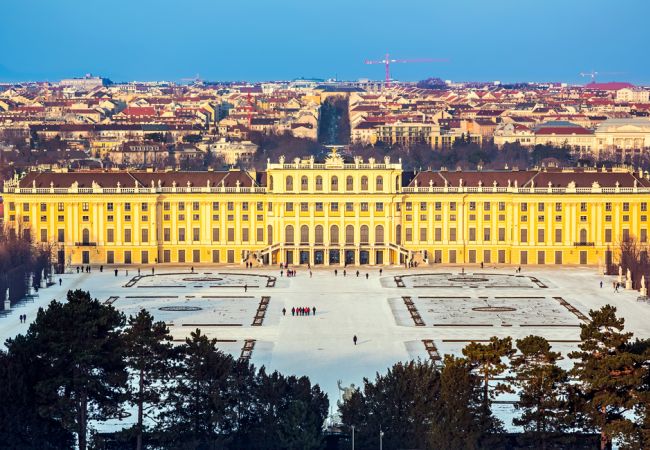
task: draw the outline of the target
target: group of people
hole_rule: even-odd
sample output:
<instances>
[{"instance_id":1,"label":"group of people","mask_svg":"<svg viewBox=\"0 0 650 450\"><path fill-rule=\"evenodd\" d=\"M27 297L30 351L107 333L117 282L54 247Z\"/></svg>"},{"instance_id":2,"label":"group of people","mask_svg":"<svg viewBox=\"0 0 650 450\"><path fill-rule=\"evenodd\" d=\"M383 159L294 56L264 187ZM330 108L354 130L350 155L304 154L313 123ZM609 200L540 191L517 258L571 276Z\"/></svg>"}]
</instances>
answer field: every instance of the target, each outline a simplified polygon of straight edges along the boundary
<instances>
[{"instance_id":1,"label":"group of people","mask_svg":"<svg viewBox=\"0 0 650 450\"><path fill-rule=\"evenodd\" d=\"M286 276L289 277L294 277L297 275L297 271L294 269L286 269ZM283 276L284 272L282 269L280 272L280 276Z\"/></svg>"},{"instance_id":2,"label":"group of people","mask_svg":"<svg viewBox=\"0 0 650 450\"><path fill-rule=\"evenodd\" d=\"M90 273L91 271L91 266L89 265L87 266L80 266L82 267L77 266L76 269L77 273Z\"/></svg>"},{"instance_id":3,"label":"group of people","mask_svg":"<svg viewBox=\"0 0 650 450\"><path fill-rule=\"evenodd\" d=\"M21 314L19 317L20 321L20 323L26 323L26 316L25 314Z\"/></svg>"},{"instance_id":4,"label":"group of people","mask_svg":"<svg viewBox=\"0 0 650 450\"><path fill-rule=\"evenodd\" d=\"M343 272L343 276L346 277L347 275L347 270L344 269ZM358 277L360 276L360 272L358 269L356 272L356 277ZM334 275L337 276L338 276L338 271L336 268L334 271ZM365 278L367 279L369 278L369 274L367 273L365 273ZM382 269L379 270L379 274L381 277L382 273Z\"/></svg>"},{"instance_id":5,"label":"group of people","mask_svg":"<svg viewBox=\"0 0 650 450\"><path fill-rule=\"evenodd\" d=\"M293 307L292 306L291 311L292 316L303 316L316 315L316 308L314 307ZM283 315L286 315L286 308L283 308L282 313L283 311Z\"/></svg>"}]
</instances>

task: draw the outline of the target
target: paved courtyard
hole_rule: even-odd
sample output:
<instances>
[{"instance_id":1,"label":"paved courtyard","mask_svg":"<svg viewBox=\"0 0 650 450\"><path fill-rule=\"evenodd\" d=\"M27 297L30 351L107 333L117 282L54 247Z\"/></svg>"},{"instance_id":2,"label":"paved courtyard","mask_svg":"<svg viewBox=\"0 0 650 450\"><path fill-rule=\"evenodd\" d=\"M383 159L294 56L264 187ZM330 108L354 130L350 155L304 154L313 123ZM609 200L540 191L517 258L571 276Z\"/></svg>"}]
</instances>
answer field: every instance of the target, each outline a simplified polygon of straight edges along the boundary
<instances>
[{"instance_id":1,"label":"paved courtyard","mask_svg":"<svg viewBox=\"0 0 650 450\"><path fill-rule=\"evenodd\" d=\"M63 284L40 290L40 296L33 302L22 304L10 314L0 318L0 340L26 332L28 324L19 324L18 314L26 314L29 322L34 319L38 307L46 305L52 298L63 300L68 289L85 289L101 301L110 303L127 315L135 314L139 308L148 308L157 319L168 322L175 340L180 342L199 326L205 334L218 339L221 349L237 358L249 358L255 365L298 375L307 375L327 392L333 407L340 396L337 383L361 385L363 377L372 377L397 361L447 354L461 354L462 347L473 340L487 340L492 336L520 338L533 334L544 336L564 355L576 348L580 333L579 325L590 310L612 303L626 321L626 327L641 338L650 337L650 304L637 301L638 293L634 291L613 292L612 277L599 276L594 268L525 267L519 275L513 267L493 268L430 267L417 269L389 268L380 276L378 268L370 268L350 269L344 278L342 270L316 269L311 278L306 268L299 268L296 277L281 276L279 269L244 269L237 267L199 267L192 274L189 267L157 267L153 276L150 267L143 267L140 275L132 268L119 270L116 277L113 269L61 276ZM316 307L316 316L292 317L291 307ZM568 368L572 364L566 357L560 364ZM353 345L353 335L358 335L358 345Z\"/></svg>"}]
</instances>

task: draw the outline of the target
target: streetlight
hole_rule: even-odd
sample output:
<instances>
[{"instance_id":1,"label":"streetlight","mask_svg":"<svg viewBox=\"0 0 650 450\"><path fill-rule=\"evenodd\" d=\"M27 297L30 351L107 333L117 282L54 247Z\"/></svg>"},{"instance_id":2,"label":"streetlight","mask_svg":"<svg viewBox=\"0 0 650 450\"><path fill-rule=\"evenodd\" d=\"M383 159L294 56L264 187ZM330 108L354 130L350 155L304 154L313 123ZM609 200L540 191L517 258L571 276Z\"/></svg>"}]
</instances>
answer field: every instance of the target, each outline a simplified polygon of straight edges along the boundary
<instances>
[{"instance_id":1,"label":"streetlight","mask_svg":"<svg viewBox=\"0 0 650 450\"><path fill-rule=\"evenodd\" d=\"M382 450L383 448L383 440L384 432L383 432L380 427L380 434L379 432L380 441L380 445L379 449Z\"/></svg>"},{"instance_id":2,"label":"streetlight","mask_svg":"<svg viewBox=\"0 0 650 450\"><path fill-rule=\"evenodd\" d=\"M355 426L353 425L351 425L352 435L352 450L355 450Z\"/></svg>"}]
</instances>

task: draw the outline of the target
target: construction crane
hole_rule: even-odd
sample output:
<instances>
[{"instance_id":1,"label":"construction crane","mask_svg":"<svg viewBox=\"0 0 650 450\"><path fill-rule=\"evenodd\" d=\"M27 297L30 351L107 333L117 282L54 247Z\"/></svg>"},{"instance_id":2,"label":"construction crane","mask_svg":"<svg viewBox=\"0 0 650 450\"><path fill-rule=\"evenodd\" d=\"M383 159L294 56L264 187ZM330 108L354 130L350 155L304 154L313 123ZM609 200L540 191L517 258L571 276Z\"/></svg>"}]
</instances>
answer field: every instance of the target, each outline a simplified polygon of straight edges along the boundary
<instances>
[{"instance_id":1,"label":"construction crane","mask_svg":"<svg viewBox=\"0 0 650 450\"><path fill-rule=\"evenodd\" d=\"M598 72L594 71L590 71L592 72L581 72L579 75L582 77L587 77L587 76L591 78L591 83L594 83L597 75L598 75Z\"/></svg>"},{"instance_id":2,"label":"construction crane","mask_svg":"<svg viewBox=\"0 0 650 450\"><path fill-rule=\"evenodd\" d=\"M365 60L365 64L383 64L385 67L385 86L390 87L391 78L390 71L390 64L395 63L421 63L444 62L448 62L447 59L418 58L419 59L390 59L389 54L386 52L384 60Z\"/></svg>"},{"instance_id":3,"label":"construction crane","mask_svg":"<svg viewBox=\"0 0 650 450\"><path fill-rule=\"evenodd\" d=\"M193 82L194 84L198 84L202 82L203 80L201 79L199 74L198 73L193 77L185 78L181 78L181 81L186 82Z\"/></svg>"},{"instance_id":4,"label":"construction crane","mask_svg":"<svg viewBox=\"0 0 650 450\"><path fill-rule=\"evenodd\" d=\"M581 72L579 75L582 77L590 77L591 81L591 83L595 83L595 82L597 75L620 75L625 73L623 72L602 72L593 71L589 72Z\"/></svg>"}]
</instances>

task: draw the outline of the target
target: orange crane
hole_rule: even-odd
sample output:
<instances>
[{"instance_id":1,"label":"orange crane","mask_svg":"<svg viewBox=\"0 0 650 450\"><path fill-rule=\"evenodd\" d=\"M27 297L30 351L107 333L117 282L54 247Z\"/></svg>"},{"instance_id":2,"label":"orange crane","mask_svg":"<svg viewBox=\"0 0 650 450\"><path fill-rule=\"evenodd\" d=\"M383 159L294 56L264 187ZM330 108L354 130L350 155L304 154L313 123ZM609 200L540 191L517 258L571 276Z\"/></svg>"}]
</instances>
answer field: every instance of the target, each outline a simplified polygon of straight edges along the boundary
<instances>
[{"instance_id":1,"label":"orange crane","mask_svg":"<svg viewBox=\"0 0 650 450\"><path fill-rule=\"evenodd\" d=\"M389 54L386 52L384 60L365 60L365 64L383 64L385 67L385 86L390 87L391 78L390 71L390 64L397 63L421 63L444 62L448 62L448 59L416 58L418 59L390 59Z\"/></svg>"}]
</instances>

